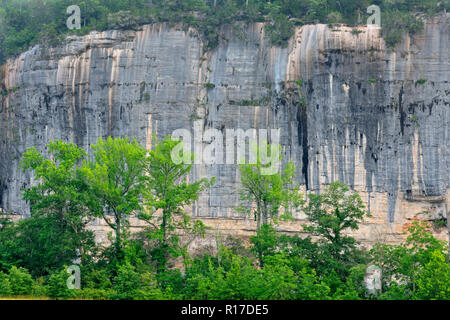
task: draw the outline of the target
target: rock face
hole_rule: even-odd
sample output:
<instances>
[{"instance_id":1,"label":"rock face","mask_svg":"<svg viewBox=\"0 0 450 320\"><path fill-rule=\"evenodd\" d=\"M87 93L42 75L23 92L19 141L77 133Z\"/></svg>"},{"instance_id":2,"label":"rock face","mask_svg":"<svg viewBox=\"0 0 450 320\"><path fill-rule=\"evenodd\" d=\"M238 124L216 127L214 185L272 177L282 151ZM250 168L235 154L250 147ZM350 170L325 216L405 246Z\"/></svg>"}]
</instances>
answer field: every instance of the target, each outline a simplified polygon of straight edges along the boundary
<instances>
[{"instance_id":1,"label":"rock face","mask_svg":"<svg viewBox=\"0 0 450 320\"><path fill-rule=\"evenodd\" d=\"M413 38L408 37L392 51L387 49L376 27L361 27L358 32L343 26L331 30L327 25L309 25L297 28L287 48L271 47L264 38L263 24L255 24L238 32L224 28L222 40L215 50L206 53L195 30L184 30L159 24L145 26L139 31L118 31L94 32L87 36L70 38L67 43L56 48L34 48L2 67L0 77L2 93L0 111L0 208L26 216L30 213L27 204L21 200L20 189L33 183L29 174L18 170L21 154L31 145L43 152L49 140L62 139L87 148L101 136L132 136L149 149L152 144L152 134L162 137L182 128L192 131L195 123L201 123L204 129L215 128L224 132L228 129L279 129L284 161L291 160L296 164L298 181L303 185L305 193L321 191L327 183L338 180L359 192L372 216L354 236L368 244L378 241L395 243L403 239L403 233L413 220L447 219L450 196L450 113L449 14L427 22L423 33ZM202 163L194 166L190 179L216 176L216 185L202 196L191 209L193 215L225 233L245 236L254 230L255 222L239 217L232 209L238 203L239 175L236 164L211 165ZM296 221L280 225L280 230L298 232L304 217L299 213ZM440 239L447 239L448 229L444 227L433 230Z\"/></svg>"}]
</instances>

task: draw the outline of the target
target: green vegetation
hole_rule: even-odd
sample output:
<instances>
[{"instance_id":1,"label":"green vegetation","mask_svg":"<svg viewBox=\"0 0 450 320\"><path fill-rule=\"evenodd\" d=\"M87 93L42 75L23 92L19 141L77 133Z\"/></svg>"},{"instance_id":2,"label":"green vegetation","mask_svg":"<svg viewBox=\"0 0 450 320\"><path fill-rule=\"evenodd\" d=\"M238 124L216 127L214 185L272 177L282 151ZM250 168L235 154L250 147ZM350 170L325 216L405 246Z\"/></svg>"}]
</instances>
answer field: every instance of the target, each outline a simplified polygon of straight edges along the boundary
<instances>
[{"instance_id":1,"label":"green vegetation","mask_svg":"<svg viewBox=\"0 0 450 320\"><path fill-rule=\"evenodd\" d=\"M422 17L434 15L445 10L450 10L449 1L431 0L378 0L374 1L362 0L275 0L271 1L261 0L111 0L0 0L0 62L27 49L32 45L40 43L47 47L56 45L68 34L85 34L91 30L122 29L136 29L143 24L155 22L166 22L170 24L182 23L186 28L191 27L197 30L209 49L218 46L222 26L231 25L240 30L239 37L244 39L242 23L266 22L266 35L273 45L285 46L296 25L323 23L330 24L343 23L353 26L365 24L368 16L365 9L372 4L380 5L382 16L383 34L389 46L394 46L400 39L404 31L414 34L423 28ZM78 5L81 10L81 29L71 31L66 28L67 13L65 9L71 5Z\"/></svg>"},{"instance_id":2,"label":"green vegetation","mask_svg":"<svg viewBox=\"0 0 450 320\"><path fill-rule=\"evenodd\" d=\"M215 88L215 85L212 83L208 82L204 84L204 87L208 89L206 90L211 90Z\"/></svg>"},{"instance_id":3,"label":"green vegetation","mask_svg":"<svg viewBox=\"0 0 450 320\"><path fill-rule=\"evenodd\" d=\"M81 169L78 171L83 181L88 187L90 193L89 202L89 207L93 215L101 218L115 232L114 243L114 258L120 260L123 253L123 248L126 235L129 224L127 217L131 215L133 211L140 210L141 206L138 199L142 193L144 186L142 179L142 173L144 165L145 152L134 139L131 144L126 137L113 140L110 136L105 142L101 137L93 147L94 153L94 160L85 160Z\"/></svg>"},{"instance_id":4,"label":"green vegetation","mask_svg":"<svg viewBox=\"0 0 450 320\"><path fill-rule=\"evenodd\" d=\"M437 219L433 220L433 224L435 228L441 228L447 226L447 219L443 218L439 219Z\"/></svg>"},{"instance_id":5,"label":"green vegetation","mask_svg":"<svg viewBox=\"0 0 450 320\"><path fill-rule=\"evenodd\" d=\"M1 93L2 96L6 96L19 90L19 88L18 87L14 87L8 90L3 90Z\"/></svg>"},{"instance_id":6,"label":"green vegetation","mask_svg":"<svg viewBox=\"0 0 450 320\"><path fill-rule=\"evenodd\" d=\"M257 224L257 231L261 230L261 225L268 224L273 220L281 219L289 219L291 216L291 209L295 209L299 207L301 203L299 192L299 186L295 184L295 168L292 163L288 163L282 173L279 175L277 168L272 167L273 163L282 161L278 157L273 158L274 153L276 156L280 152L276 146L270 146L270 150L266 150L267 159L262 159L260 150L256 149L256 164L241 164L239 168L241 177L242 188L240 191L240 200L244 202L243 206L237 208L238 211L246 215L253 216ZM248 203L255 203L257 208L252 208ZM283 209L283 214L280 216L281 209ZM272 155L272 162L268 159ZM292 190L287 186L293 186Z\"/></svg>"},{"instance_id":7,"label":"green vegetation","mask_svg":"<svg viewBox=\"0 0 450 320\"><path fill-rule=\"evenodd\" d=\"M182 208L191 205L193 201L197 200L199 193L214 183L214 179L210 181L204 179L191 183L187 183L187 177L193 165L177 164L172 161L172 153L176 151L179 142L166 139L156 144L146 160L145 178L147 186L143 193L147 210L138 217L150 225L145 232L148 241L154 243L149 251L153 260L157 261L157 271L162 272L166 270L170 258L175 258L186 253L185 248L181 245L179 237L175 232L178 228L189 234L204 234L205 225L199 220L193 222L189 215ZM158 209L162 215L157 216Z\"/></svg>"},{"instance_id":8,"label":"green vegetation","mask_svg":"<svg viewBox=\"0 0 450 320\"><path fill-rule=\"evenodd\" d=\"M314 244L309 237L305 240L309 247L316 247L316 252L317 256L312 263L316 270L324 274L332 275L343 281L351 275L351 268L359 265L365 263L364 253L357 249L357 244L354 238L345 235L344 231L359 230L358 224L363 221L364 217L368 215L364 210L364 206L358 194L353 194L347 195L349 188L338 183L332 183L323 194L318 195L310 194L308 204L304 207L304 211L311 224L303 228L311 234L319 238Z\"/></svg>"},{"instance_id":9,"label":"green vegetation","mask_svg":"<svg viewBox=\"0 0 450 320\"><path fill-rule=\"evenodd\" d=\"M279 157L273 157L273 155L279 155L280 151L275 146L271 146L270 150L266 150L266 155L270 153L272 160L269 164L267 159L262 159L260 150L256 149L257 160L255 164L240 164L240 171L242 187L240 191L240 200L245 204L236 208L237 211L247 215L253 216L256 223L256 229L258 236L254 238L259 245L255 244L254 248L261 267L264 265L265 250L263 245L257 240L267 237L262 237L268 230L261 227L270 226L272 222L276 223L278 219L290 219L292 216L292 210L296 210L302 203L299 191L299 187L295 182L295 168L292 163L288 163L281 174L272 167L274 162L281 161ZM252 208L251 203L255 203L257 208Z\"/></svg>"},{"instance_id":10,"label":"green vegetation","mask_svg":"<svg viewBox=\"0 0 450 320\"><path fill-rule=\"evenodd\" d=\"M295 168L291 162L267 175L269 165L258 156L257 164L240 164L242 187L240 191L241 206L236 209L255 218L257 227L248 248L236 239L218 240L217 253L199 253L191 257L185 247L193 238L203 236L208 228L198 220L192 218L184 209L198 199L200 193L213 185L215 180L188 181L191 164L174 163L172 156L184 148L181 143L167 138L156 142L150 153L128 138L101 139L92 147L96 158L90 159L85 152L73 144L56 141L48 145L49 156L45 157L32 148L23 155L22 169L33 174L38 185L24 189L24 197L31 204L31 217L17 222L3 217L0 221L0 297L46 299L393 299L450 299L450 266L445 243L436 239L426 224L412 223L406 242L398 245L375 244L369 252L347 232L357 230L367 215L359 195L335 181L319 194L309 194L306 200L299 192L299 187L295 182ZM280 219L290 219L293 211L301 211L308 219L303 228L309 235L305 237L280 233L277 228ZM369 296L362 282L368 265L375 265L382 269L381 290ZM87 227L95 218L102 218L110 230L110 245L96 243ZM74 264L76 259L81 271L81 290L72 290L67 287L67 266ZM139 220L143 228L136 232L130 232L129 217ZM279 148L270 148L271 161L280 160ZM185 160L193 160L195 155L187 154Z\"/></svg>"},{"instance_id":11,"label":"green vegetation","mask_svg":"<svg viewBox=\"0 0 450 320\"><path fill-rule=\"evenodd\" d=\"M427 79L426 79L420 78L422 79L417 80L418 85L419 84L423 84L427 82Z\"/></svg>"},{"instance_id":12,"label":"green vegetation","mask_svg":"<svg viewBox=\"0 0 450 320\"><path fill-rule=\"evenodd\" d=\"M353 36L354 35L357 36L362 33L364 32L361 30L356 29L358 28L353 28L351 32Z\"/></svg>"},{"instance_id":13,"label":"green vegetation","mask_svg":"<svg viewBox=\"0 0 450 320\"><path fill-rule=\"evenodd\" d=\"M230 100L229 103L231 105L251 106L257 106L266 105L270 102L271 98L269 95L265 95L267 96L263 96L259 99L253 100L248 100L246 99L239 101Z\"/></svg>"},{"instance_id":14,"label":"green vegetation","mask_svg":"<svg viewBox=\"0 0 450 320\"><path fill-rule=\"evenodd\" d=\"M193 121L203 119L195 112L191 113L191 114L189 118L192 122Z\"/></svg>"},{"instance_id":15,"label":"green vegetation","mask_svg":"<svg viewBox=\"0 0 450 320\"><path fill-rule=\"evenodd\" d=\"M370 251L374 263L381 267L383 271L382 280L382 291L379 297L381 299L449 299L450 289L449 275L450 267L448 257L445 253L446 248L445 243L434 238L428 229L426 224L414 223L409 230L409 235L404 245L392 245L378 244Z\"/></svg>"},{"instance_id":16,"label":"green vegetation","mask_svg":"<svg viewBox=\"0 0 450 320\"><path fill-rule=\"evenodd\" d=\"M402 38L405 31L412 35L422 30L424 26L423 20L417 17L414 12L403 12L399 9L395 9L387 12L383 15L384 21L382 31L383 38L384 38L388 47L394 47Z\"/></svg>"}]
</instances>

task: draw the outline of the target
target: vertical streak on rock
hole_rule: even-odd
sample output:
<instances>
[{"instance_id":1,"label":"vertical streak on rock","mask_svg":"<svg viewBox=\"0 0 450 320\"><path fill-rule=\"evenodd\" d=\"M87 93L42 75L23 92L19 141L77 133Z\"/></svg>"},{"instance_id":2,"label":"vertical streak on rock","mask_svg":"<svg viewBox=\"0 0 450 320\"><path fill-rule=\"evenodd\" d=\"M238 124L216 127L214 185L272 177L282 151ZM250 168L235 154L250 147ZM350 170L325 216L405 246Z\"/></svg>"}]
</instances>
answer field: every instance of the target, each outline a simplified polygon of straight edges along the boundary
<instances>
[{"instance_id":1,"label":"vertical streak on rock","mask_svg":"<svg viewBox=\"0 0 450 320\"><path fill-rule=\"evenodd\" d=\"M400 121L401 135L404 136L405 121L406 115L404 108L403 100L404 88L403 83L399 94L399 99L398 106L399 104Z\"/></svg>"},{"instance_id":2,"label":"vertical streak on rock","mask_svg":"<svg viewBox=\"0 0 450 320\"><path fill-rule=\"evenodd\" d=\"M308 139L308 128L306 106L302 104L300 108L302 108L298 114L299 115L298 122L298 129L299 143L302 147L302 172L305 182L306 190L310 190L308 175L309 158Z\"/></svg>"},{"instance_id":3,"label":"vertical streak on rock","mask_svg":"<svg viewBox=\"0 0 450 320\"><path fill-rule=\"evenodd\" d=\"M393 193L388 192L388 196L387 194L388 200L388 218L390 223L394 223L395 213L396 203L397 201L398 191L394 191Z\"/></svg>"},{"instance_id":4,"label":"vertical streak on rock","mask_svg":"<svg viewBox=\"0 0 450 320\"><path fill-rule=\"evenodd\" d=\"M112 48L108 48L108 58L112 60L111 62L110 79L108 93L108 135L111 136L113 135L113 106L115 95L117 94L116 90L118 81L120 61L120 58L122 51L121 49L112 50Z\"/></svg>"},{"instance_id":5,"label":"vertical streak on rock","mask_svg":"<svg viewBox=\"0 0 450 320\"><path fill-rule=\"evenodd\" d=\"M149 147L152 132L161 137L179 128L190 128L194 114L207 120L206 127L222 128L281 127L282 144L295 163L299 182L304 183L307 189L318 192L323 185L336 180L350 184L363 197L374 218L362 226L359 238L371 243L373 230L379 227L387 241L396 242L401 238L399 229L423 210L442 211L449 198L450 141L448 79L448 18L442 23L427 24L425 33L400 44L391 54L385 47L378 30L368 26L360 35L353 35L349 27L341 26L331 31L326 25L309 25L298 28L287 49L271 48L264 38L264 29L262 23L246 30L246 41L237 40L230 28L216 49L204 55L201 41L176 28L155 24L136 32L128 30L99 32L83 37L74 37L72 41L41 55L40 49L33 49L8 62L6 75L0 75L0 86L6 84L6 88L20 87L17 93L6 95L0 108L0 178L1 207L26 215L29 207L20 198L20 187L34 183L32 177L17 170L20 154L27 146L35 146L42 153L49 139L61 139L83 144L85 148L90 141L109 134L135 136L143 146ZM191 174L192 182L201 176L217 176L217 185L194 204L193 216L230 216L237 199L235 191L239 188L239 172L235 166L197 166ZM256 101L269 96L269 105L252 106L236 103L240 101ZM232 227L221 228L242 235L238 220L234 220ZM298 80L303 80L304 102L296 92ZM215 83L215 88L208 90L204 87L205 82ZM429 80L423 85L416 84L420 77ZM144 102L145 93L151 93L151 98ZM413 124L412 113L416 115L417 124Z\"/></svg>"},{"instance_id":6,"label":"vertical streak on rock","mask_svg":"<svg viewBox=\"0 0 450 320\"><path fill-rule=\"evenodd\" d=\"M152 114L147 114L147 125L146 142L146 150L151 150L152 148Z\"/></svg>"},{"instance_id":7,"label":"vertical streak on rock","mask_svg":"<svg viewBox=\"0 0 450 320\"><path fill-rule=\"evenodd\" d=\"M69 60L70 69L69 74L68 81L71 81L71 100L70 107L67 108L68 116L68 126L70 129L69 137L70 141L74 141L75 140L74 121L74 114L75 106L76 100L75 102L76 92L75 83L78 57L74 57L76 58L72 60Z\"/></svg>"}]
</instances>

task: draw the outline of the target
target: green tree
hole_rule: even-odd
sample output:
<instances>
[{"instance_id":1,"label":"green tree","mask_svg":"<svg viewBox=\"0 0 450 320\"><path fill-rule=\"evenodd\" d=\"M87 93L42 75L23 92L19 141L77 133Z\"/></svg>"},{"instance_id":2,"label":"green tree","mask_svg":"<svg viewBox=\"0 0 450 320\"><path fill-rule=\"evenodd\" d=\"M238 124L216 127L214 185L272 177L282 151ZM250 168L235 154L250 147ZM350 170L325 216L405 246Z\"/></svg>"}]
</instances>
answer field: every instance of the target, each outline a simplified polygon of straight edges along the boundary
<instances>
[{"instance_id":1,"label":"green tree","mask_svg":"<svg viewBox=\"0 0 450 320\"><path fill-rule=\"evenodd\" d=\"M262 225L260 230L257 230L257 234L253 236L250 236L250 241L252 245L251 251L254 252L258 259L260 266L263 267L265 258L276 254L278 250L280 243L279 239L280 237L277 232L273 226L268 224Z\"/></svg>"},{"instance_id":2,"label":"green tree","mask_svg":"<svg viewBox=\"0 0 450 320\"><path fill-rule=\"evenodd\" d=\"M13 266L23 267L28 269L35 276L45 276L57 270L60 270L64 264L72 264L74 260L78 258L78 243L74 241L75 234L62 221L51 217L31 217L20 221L13 226L7 228L0 233L0 269L7 270ZM86 252L85 257L90 253ZM87 258L82 260L86 262ZM95 244L92 238L93 245Z\"/></svg>"},{"instance_id":3,"label":"green tree","mask_svg":"<svg viewBox=\"0 0 450 320\"><path fill-rule=\"evenodd\" d=\"M376 243L370 251L370 258L372 263L377 266L382 270L381 276L381 280L382 284L381 293L384 293L386 291L392 291L385 296L387 297L396 291L398 283L393 284L393 280L396 276L398 279L398 274L401 267L403 257L406 257L408 249L403 245L391 245L380 243ZM409 291L405 288L402 293L402 297L406 297Z\"/></svg>"},{"instance_id":4,"label":"green tree","mask_svg":"<svg viewBox=\"0 0 450 320\"><path fill-rule=\"evenodd\" d=\"M84 150L71 143L67 143L60 141L53 141L48 144L48 158L45 157L34 148L29 149L24 153L21 164L22 170L31 172L39 183L24 190L23 198L30 203L32 217L37 219L19 224L20 232L29 232L29 236L38 243L36 247L29 243L33 247L39 252L39 246L54 253L55 257L48 260L49 256L46 252L40 252L47 257L46 262L58 260L65 263L69 259L59 259L58 256L76 259L79 252L82 263L91 253L95 246L93 233L85 228L92 219L92 208L95 204L89 192L88 187L79 174L79 166L86 156ZM58 248L61 250L53 250L43 243L52 239L56 235L61 236L60 245L51 244L54 248Z\"/></svg>"},{"instance_id":5,"label":"green tree","mask_svg":"<svg viewBox=\"0 0 450 320\"><path fill-rule=\"evenodd\" d=\"M193 221L183 208L198 199L199 193L214 183L214 178L210 180L204 179L194 182L188 182L188 175L191 170L192 164L175 163L172 159L174 153L178 150L177 146L181 146L181 141L173 141L169 136L161 141L157 141L153 149L149 153L146 160L145 175L146 184L144 195L144 202L146 210L139 217L147 222L150 226L147 230L147 235L152 242L151 256L157 263L158 272L165 271L169 257L177 257L182 253L179 238L175 231L179 229L189 233L198 234L203 234L205 226L200 220Z\"/></svg>"},{"instance_id":6,"label":"green tree","mask_svg":"<svg viewBox=\"0 0 450 320\"><path fill-rule=\"evenodd\" d=\"M277 46L286 47L289 39L294 33L293 23L289 19L288 17L282 14L277 14L279 15L274 15L270 22L267 25L265 29L266 30L266 34L270 41L270 43Z\"/></svg>"},{"instance_id":7,"label":"green tree","mask_svg":"<svg viewBox=\"0 0 450 320\"><path fill-rule=\"evenodd\" d=\"M83 263L88 261L95 250L94 234L85 228L90 221L89 196L86 186L78 175L78 167L85 155L83 150L72 144L55 141L48 144L48 157L45 157L34 148L30 148L24 153L21 165L24 171L33 173L35 185L24 189L24 199L29 201L31 209L31 218L22 220L16 223L2 223L2 229L0 233L0 269L7 270L12 266L26 267L35 276L44 276L79 257Z\"/></svg>"},{"instance_id":8,"label":"green tree","mask_svg":"<svg viewBox=\"0 0 450 320\"><path fill-rule=\"evenodd\" d=\"M447 256L442 251L436 250L430 253L428 264L426 262L417 275L417 289L416 298L420 299L433 300L437 299L442 300L450 300L450 265Z\"/></svg>"},{"instance_id":9,"label":"green tree","mask_svg":"<svg viewBox=\"0 0 450 320\"><path fill-rule=\"evenodd\" d=\"M370 253L372 262L380 267L383 275L382 279L383 291L382 299L440 299L447 294L445 279L447 279L448 266L447 247L445 243L435 238L426 223L422 223L414 222L408 230L408 235L406 243L399 245L376 244Z\"/></svg>"},{"instance_id":10,"label":"green tree","mask_svg":"<svg viewBox=\"0 0 450 320\"><path fill-rule=\"evenodd\" d=\"M240 198L245 204L236 208L237 211L248 215L253 215L257 225L257 231L261 230L261 226L275 221L276 222L278 218L287 219L291 218L292 212L302 203L299 191L299 185L295 183L295 165L291 162L287 163L281 174L278 172L273 172L273 168L277 168L281 162L281 158L279 150L279 146L267 145L271 153L271 162L264 160L259 149L255 147L257 159L256 164L243 164L239 165L242 187L239 192ZM254 203L256 208L249 207Z\"/></svg>"},{"instance_id":11,"label":"green tree","mask_svg":"<svg viewBox=\"0 0 450 320\"><path fill-rule=\"evenodd\" d=\"M341 280L345 280L349 273L348 270L352 267L363 262L363 255L361 251L357 249L357 243L354 238L345 234L346 231L359 229L359 225L368 214L364 209L363 203L360 197L357 193L350 193L348 187L337 182L334 182L328 186L322 194L309 194L309 200L303 209L308 218L308 225L304 226L304 230L311 233L311 235L318 237L317 245L311 244L311 247L316 249L317 258L312 263L320 274L325 274L332 275L333 271Z\"/></svg>"},{"instance_id":12,"label":"green tree","mask_svg":"<svg viewBox=\"0 0 450 320\"><path fill-rule=\"evenodd\" d=\"M80 170L85 181L89 187L90 194L98 204L94 209L94 215L102 218L115 233L114 243L115 253L115 258L120 260L123 256L123 241L129 228L129 223L128 219L133 212L138 212L141 208L140 198L142 194L143 186L143 182L142 178L143 174L145 154L145 150L133 139L131 143L128 138L114 138L109 137L105 140L99 138L96 145L92 146L94 153L93 159L84 162Z\"/></svg>"},{"instance_id":13,"label":"green tree","mask_svg":"<svg viewBox=\"0 0 450 320\"><path fill-rule=\"evenodd\" d=\"M264 146L265 150L261 150L254 147L252 143L250 148L256 149L256 164L241 164L239 168L240 170L242 187L239 192L240 200L246 204L236 208L236 211L249 215L253 215L257 224L256 228L257 236L252 238L253 249L257 251L260 266L262 267L264 263L263 259L269 249L267 242L274 242L276 236L273 228L265 227L263 231L263 226L273 222L277 223L278 219L288 219L292 218L292 211L299 207L302 202L301 196L299 192L299 186L295 181L295 167L292 162L287 163L282 173L274 172L273 168L278 168L281 162L281 156L279 150L279 146L271 145ZM267 149L270 149L270 161L266 160ZM256 208L251 207L256 203Z\"/></svg>"},{"instance_id":14,"label":"green tree","mask_svg":"<svg viewBox=\"0 0 450 320\"><path fill-rule=\"evenodd\" d=\"M394 48L396 44L402 40L405 34L413 35L423 30L424 28L424 24L423 20L415 15L414 12L405 12L395 9L394 9L383 14L382 27L382 35L388 47Z\"/></svg>"}]
</instances>

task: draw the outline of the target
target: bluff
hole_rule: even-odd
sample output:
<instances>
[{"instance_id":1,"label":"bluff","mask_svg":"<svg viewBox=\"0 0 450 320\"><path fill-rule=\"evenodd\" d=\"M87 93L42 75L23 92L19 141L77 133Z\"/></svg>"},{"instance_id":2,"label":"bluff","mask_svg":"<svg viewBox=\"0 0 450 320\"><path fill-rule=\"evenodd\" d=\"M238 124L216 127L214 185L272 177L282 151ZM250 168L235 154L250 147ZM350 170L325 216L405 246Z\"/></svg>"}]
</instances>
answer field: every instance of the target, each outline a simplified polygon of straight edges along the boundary
<instances>
[{"instance_id":1,"label":"bluff","mask_svg":"<svg viewBox=\"0 0 450 320\"><path fill-rule=\"evenodd\" d=\"M204 129L280 129L283 158L296 164L298 182L302 184L304 193L320 192L327 183L337 180L348 185L360 194L372 215L354 236L365 243L381 242L398 243L409 225L416 220L434 221L447 219L450 196L450 100L449 25L450 14L445 14L427 22L423 32L414 37L407 36L394 50L387 48L376 26L352 28L342 26L331 28L323 24L297 27L286 48L270 46L265 37L263 24L252 24L240 30L223 26L219 47L207 52L196 30L162 24L145 25L139 31L119 30L92 33L82 37L69 37L65 43L55 48L35 47L3 65L0 72L0 208L25 216L29 215L29 206L21 198L21 189L34 183L31 176L18 168L21 157L26 148L34 146L41 152L50 140L60 139L73 142L87 149L100 136L133 136L143 145L151 149L153 134L160 138L182 128L192 130L195 121L201 120ZM233 209L238 204L239 173L237 165L218 165L200 164L194 166L189 179L216 176L216 183L188 210L222 233L241 236L249 235L256 228L253 219L240 217ZM297 232L306 217L298 213L296 221L280 224L279 229L286 232ZM448 227L435 227L434 232L441 239L448 239ZM106 228L97 220L95 226L103 238Z\"/></svg>"}]
</instances>

